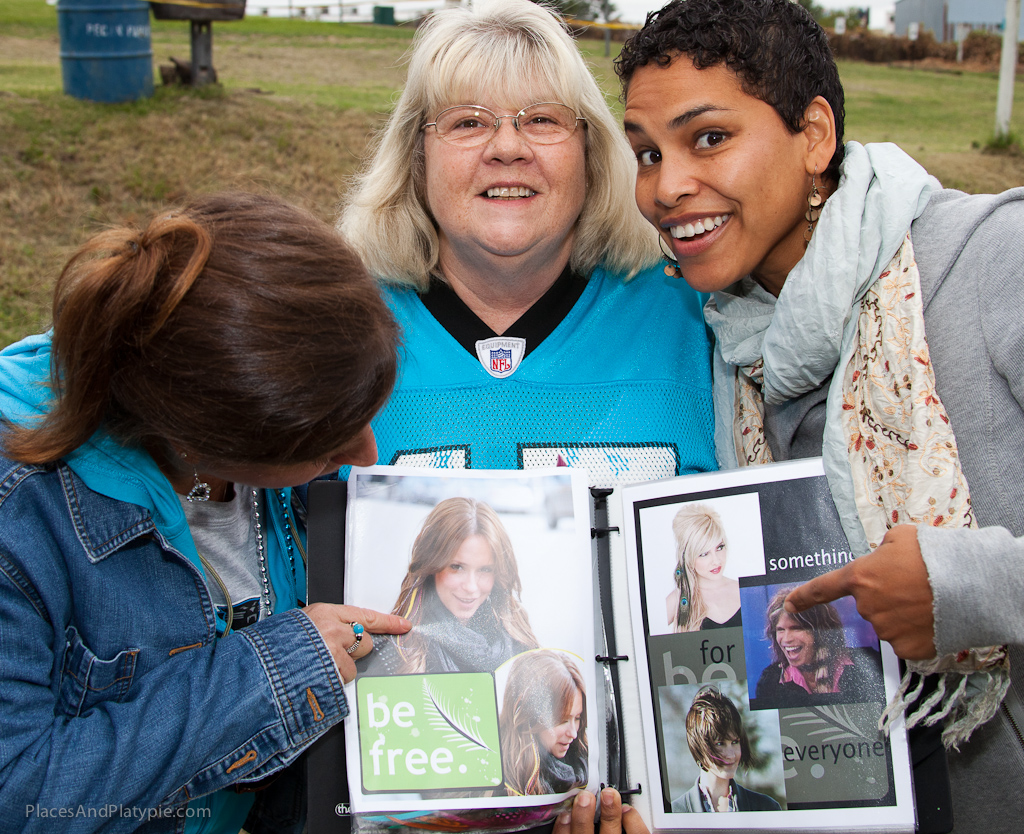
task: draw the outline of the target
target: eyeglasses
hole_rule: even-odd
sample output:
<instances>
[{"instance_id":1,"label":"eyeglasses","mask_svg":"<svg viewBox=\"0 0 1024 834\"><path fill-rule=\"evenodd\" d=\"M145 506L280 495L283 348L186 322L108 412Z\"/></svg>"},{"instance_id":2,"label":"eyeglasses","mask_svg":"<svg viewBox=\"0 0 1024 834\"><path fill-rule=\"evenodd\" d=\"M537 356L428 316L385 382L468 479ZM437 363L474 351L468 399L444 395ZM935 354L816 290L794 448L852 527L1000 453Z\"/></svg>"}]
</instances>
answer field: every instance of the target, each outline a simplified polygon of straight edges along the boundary
<instances>
[{"instance_id":1,"label":"eyeglasses","mask_svg":"<svg viewBox=\"0 0 1024 834\"><path fill-rule=\"evenodd\" d=\"M516 129L531 143L547 145L563 142L576 130L577 123L586 121L566 105L553 102L545 102L530 105L515 114L498 115L486 108L478 105L460 105L448 108L439 113L434 122L424 124L422 129L434 127L438 136L449 144L461 147L479 146L489 141L499 128L503 119L511 119Z\"/></svg>"}]
</instances>

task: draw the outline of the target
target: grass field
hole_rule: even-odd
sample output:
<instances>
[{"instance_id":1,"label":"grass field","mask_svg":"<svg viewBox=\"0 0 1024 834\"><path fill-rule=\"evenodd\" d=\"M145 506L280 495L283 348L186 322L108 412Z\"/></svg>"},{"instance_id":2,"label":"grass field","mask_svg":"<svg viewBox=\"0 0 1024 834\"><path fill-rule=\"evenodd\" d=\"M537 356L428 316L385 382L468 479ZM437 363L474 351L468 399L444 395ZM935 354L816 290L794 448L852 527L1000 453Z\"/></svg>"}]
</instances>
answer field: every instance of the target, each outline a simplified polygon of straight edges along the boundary
<instances>
[{"instance_id":1,"label":"grass field","mask_svg":"<svg viewBox=\"0 0 1024 834\"><path fill-rule=\"evenodd\" d=\"M272 190L332 220L339 197L404 80L403 56L413 35L409 28L257 18L213 25L213 51L221 86L200 91L158 87L153 98L126 105L98 105L62 95L56 9L39 0L1 0L0 5L0 346L46 325L52 280L74 247L106 224L143 219L162 205L191 193L229 187ZM988 155L981 152L993 129L997 80L994 74L941 72L847 63L840 67L847 94L847 139L898 142L949 186L982 193L1024 184L1024 158L1018 155ZM189 58L188 24L153 21L154 63ZM601 41L579 42L614 107L619 110L617 81ZM1024 92L1020 90L1014 108L1013 132L1024 136Z\"/></svg>"}]
</instances>

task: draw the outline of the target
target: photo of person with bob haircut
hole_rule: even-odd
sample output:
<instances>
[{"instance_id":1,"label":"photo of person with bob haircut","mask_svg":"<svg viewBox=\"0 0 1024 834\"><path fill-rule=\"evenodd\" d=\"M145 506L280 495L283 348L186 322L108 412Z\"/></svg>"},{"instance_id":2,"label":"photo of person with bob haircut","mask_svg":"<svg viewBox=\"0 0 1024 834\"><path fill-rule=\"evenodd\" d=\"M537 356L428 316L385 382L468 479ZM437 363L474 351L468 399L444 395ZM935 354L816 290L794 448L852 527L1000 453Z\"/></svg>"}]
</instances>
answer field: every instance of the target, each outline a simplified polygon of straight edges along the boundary
<instances>
[{"instance_id":1,"label":"photo of person with bob haircut","mask_svg":"<svg viewBox=\"0 0 1024 834\"><path fill-rule=\"evenodd\" d=\"M782 607L792 587L788 586L777 590L768 605L764 635L771 647L772 663L763 670L756 684L755 697L757 708L790 707L834 703L884 701L884 685L879 652L871 648L848 646L843 620L836 607L829 603L819 604L801 612L789 613Z\"/></svg>"},{"instance_id":2,"label":"photo of person with bob haircut","mask_svg":"<svg viewBox=\"0 0 1024 834\"><path fill-rule=\"evenodd\" d=\"M676 562L674 572L675 587L666 599L668 622L675 632L689 632L707 629L741 626L739 582L724 573L728 556L728 545L721 518L713 508L703 503L685 504L673 518L672 527L676 545Z\"/></svg>"},{"instance_id":3,"label":"photo of person with bob haircut","mask_svg":"<svg viewBox=\"0 0 1024 834\"><path fill-rule=\"evenodd\" d=\"M524 654L514 660L505 685L499 721L499 733L506 792L512 796L558 794L586 786L588 779L587 705L585 684L576 663L564 654L549 650L540 650Z\"/></svg>"},{"instance_id":4,"label":"photo of person with bob haircut","mask_svg":"<svg viewBox=\"0 0 1024 834\"><path fill-rule=\"evenodd\" d=\"M781 811L780 803L768 796L743 787L734 780L739 768L750 768L755 761L736 705L716 687L708 686L698 691L686 716L685 724L687 745L700 771L695 783L687 792L672 801L671 808L672 813L713 813L747 811Z\"/></svg>"},{"instance_id":5,"label":"photo of person with bob haircut","mask_svg":"<svg viewBox=\"0 0 1024 834\"><path fill-rule=\"evenodd\" d=\"M500 517L488 504L468 497L453 497L440 501L427 516L412 546L411 560L392 611L402 611L414 628L400 640L382 640L368 670L372 674L401 674L454 672L490 672L519 653L539 646L521 601L521 580L511 541Z\"/></svg>"}]
</instances>

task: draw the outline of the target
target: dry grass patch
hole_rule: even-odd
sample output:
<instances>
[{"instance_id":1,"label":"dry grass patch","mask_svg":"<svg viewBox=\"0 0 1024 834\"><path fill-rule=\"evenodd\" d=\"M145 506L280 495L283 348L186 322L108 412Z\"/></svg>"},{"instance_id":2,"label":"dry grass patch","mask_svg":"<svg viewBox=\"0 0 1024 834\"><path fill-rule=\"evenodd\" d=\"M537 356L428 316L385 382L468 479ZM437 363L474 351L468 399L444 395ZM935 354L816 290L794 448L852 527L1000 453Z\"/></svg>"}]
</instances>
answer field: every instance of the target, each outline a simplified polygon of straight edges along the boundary
<instances>
[{"instance_id":1,"label":"dry grass patch","mask_svg":"<svg viewBox=\"0 0 1024 834\"><path fill-rule=\"evenodd\" d=\"M363 48L333 49L319 54L308 48L293 46L264 47L257 44L252 45L227 43L216 49L215 64L220 76L232 86L244 86L258 81L269 84L315 86L362 87L382 87L392 91L401 87L405 80L406 68L399 61L400 52L396 50L378 50ZM175 55L180 58L187 58L187 53Z\"/></svg>"},{"instance_id":2,"label":"dry grass patch","mask_svg":"<svg viewBox=\"0 0 1024 834\"><path fill-rule=\"evenodd\" d=\"M1024 186L1024 157L1012 154L960 153L931 153L920 150L916 155L918 161L946 187L978 193L997 193L1011 187Z\"/></svg>"},{"instance_id":3,"label":"dry grass patch","mask_svg":"<svg viewBox=\"0 0 1024 834\"><path fill-rule=\"evenodd\" d=\"M49 9L54 28L6 26L0 37L0 346L47 326L52 282L73 249L101 228L121 222L141 222L165 206L195 193L234 188L275 192L331 221L346 180L358 165L373 130L382 122L405 75L401 59L409 44L409 32L368 27L343 27L270 20L215 26L214 62L225 85L200 91L158 87L152 99L124 105L99 105L63 96L54 10ZM188 25L156 23L153 34L154 63L189 57Z\"/></svg>"},{"instance_id":4,"label":"dry grass patch","mask_svg":"<svg viewBox=\"0 0 1024 834\"><path fill-rule=\"evenodd\" d=\"M330 220L346 179L355 169L378 118L359 111L341 111L306 102L288 101L240 90L205 99L185 91L166 90L144 107L102 108L51 94L35 99L7 96L0 117L0 343L5 343L45 326L52 281L72 249L104 226L120 222L141 222L166 204L182 200L189 194L231 188L271 191L304 206Z\"/></svg>"}]
</instances>

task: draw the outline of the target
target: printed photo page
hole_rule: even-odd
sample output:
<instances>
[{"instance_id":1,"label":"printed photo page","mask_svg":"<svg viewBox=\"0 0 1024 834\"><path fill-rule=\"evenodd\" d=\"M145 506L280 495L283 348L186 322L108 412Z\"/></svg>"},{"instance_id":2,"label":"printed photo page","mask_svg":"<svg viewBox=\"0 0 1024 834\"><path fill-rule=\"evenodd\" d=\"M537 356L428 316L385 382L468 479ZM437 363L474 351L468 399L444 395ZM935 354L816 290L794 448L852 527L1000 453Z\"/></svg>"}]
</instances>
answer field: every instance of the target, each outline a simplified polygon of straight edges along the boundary
<instances>
[{"instance_id":1,"label":"printed photo page","mask_svg":"<svg viewBox=\"0 0 1024 834\"><path fill-rule=\"evenodd\" d=\"M345 732L352 812L415 824L478 827L545 820L576 790L597 785L602 723L598 707L590 511L585 473L567 468L514 472L431 470L383 466L353 470L350 478L346 530L345 602L405 616L415 624L410 633L397 637L374 635L374 650L358 663L358 677L347 689L351 710ZM516 821L508 814L492 810L520 808Z\"/></svg>"},{"instance_id":2,"label":"printed photo page","mask_svg":"<svg viewBox=\"0 0 1024 834\"><path fill-rule=\"evenodd\" d=\"M900 721L888 736L878 729L880 715L899 684L898 662L889 645L881 642L848 597L793 615L781 605L789 591L817 575L839 567L853 559L831 498L820 458L675 479L623 489L624 538L648 775L654 829L671 830L914 831L915 813L905 728Z\"/></svg>"}]
</instances>

